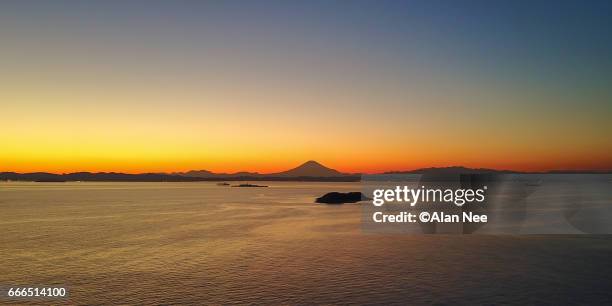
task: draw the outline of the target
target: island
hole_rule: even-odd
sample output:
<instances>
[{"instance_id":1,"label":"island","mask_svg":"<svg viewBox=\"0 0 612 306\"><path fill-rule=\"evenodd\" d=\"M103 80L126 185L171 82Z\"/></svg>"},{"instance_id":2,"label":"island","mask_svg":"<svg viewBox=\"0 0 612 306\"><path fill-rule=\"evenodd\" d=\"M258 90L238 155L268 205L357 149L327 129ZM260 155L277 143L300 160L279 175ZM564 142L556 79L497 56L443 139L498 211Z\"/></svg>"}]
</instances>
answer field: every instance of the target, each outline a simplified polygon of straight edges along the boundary
<instances>
[{"instance_id":1,"label":"island","mask_svg":"<svg viewBox=\"0 0 612 306\"><path fill-rule=\"evenodd\" d=\"M331 204L335 204L354 203L365 200L369 199L360 192L350 192L346 193L334 192L330 192L316 199L315 203Z\"/></svg>"},{"instance_id":2,"label":"island","mask_svg":"<svg viewBox=\"0 0 612 306\"><path fill-rule=\"evenodd\" d=\"M246 184L233 185L232 187L267 187L269 186L263 185L250 184L246 183Z\"/></svg>"}]
</instances>

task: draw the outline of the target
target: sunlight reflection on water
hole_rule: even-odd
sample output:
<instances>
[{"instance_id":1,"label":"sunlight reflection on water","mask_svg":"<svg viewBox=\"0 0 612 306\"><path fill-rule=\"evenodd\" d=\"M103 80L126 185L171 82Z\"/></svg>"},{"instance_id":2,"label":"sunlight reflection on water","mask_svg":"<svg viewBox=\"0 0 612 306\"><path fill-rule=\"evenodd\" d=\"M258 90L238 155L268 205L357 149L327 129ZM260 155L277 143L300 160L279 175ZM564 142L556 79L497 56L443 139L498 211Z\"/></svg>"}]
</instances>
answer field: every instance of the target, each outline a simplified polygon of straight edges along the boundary
<instances>
[{"instance_id":1,"label":"sunlight reflection on water","mask_svg":"<svg viewBox=\"0 0 612 306\"><path fill-rule=\"evenodd\" d=\"M69 302L76 304L121 303L185 303L226 304L230 303L299 304L382 303L386 304L467 302L472 303L547 303L588 301L593 303L609 301L611 282L608 269L612 252L612 241L605 236L484 236L374 235L360 232L360 204L330 206L314 204L314 198L331 191L359 191L359 183L309 183L267 182L268 188L229 188L201 182L188 183L0 183L1 232L0 241L0 285L67 283L71 289Z\"/></svg>"}]
</instances>

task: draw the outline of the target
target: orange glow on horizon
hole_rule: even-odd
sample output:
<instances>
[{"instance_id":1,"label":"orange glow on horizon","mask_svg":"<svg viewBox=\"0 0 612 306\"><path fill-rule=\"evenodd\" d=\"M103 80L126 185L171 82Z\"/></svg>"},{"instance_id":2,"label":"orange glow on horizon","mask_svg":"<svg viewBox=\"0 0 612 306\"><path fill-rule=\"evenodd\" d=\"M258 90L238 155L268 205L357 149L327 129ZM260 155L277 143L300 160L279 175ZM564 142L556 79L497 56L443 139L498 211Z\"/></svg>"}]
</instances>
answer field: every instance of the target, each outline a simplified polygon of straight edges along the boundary
<instances>
[{"instance_id":1,"label":"orange glow on horizon","mask_svg":"<svg viewBox=\"0 0 612 306\"><path fill-rule=\"evenodd\" d=\"M65 173L78 171L140 173L200 170L229 173L240 171L267 173L285 171L311 159L345 173L375 173L433 167L459 166L524 171L537 171L574 169L605 170L612 169L612 92L609 85L608 49L599 49L604 31L574 23L560 42L546 44L560 35L520 35L507 35L507 44L499 45L499 29L516 30L517 19L503 27L482 27L482 35L475 35L474 20L462 15L456 22L466 27L451 29L436 9L430 18L395 18L401 15L364 11L342 10L333 18L335 12L321 8L325 19L311 8L289 16L278 10L259 9L245 19L223 5L194 10L187 3L176 6L178 15L149 3L144 10L138 6L110 5L104 3L99 14L94 3L89 6L59 5L56 11L46 4L39 8L11 4L3 7L0 88L0 171Z\"/></svg>"},{"instance_id":2,"label":"orange glow on horizon","mask_svg":"<svg viewBox=\"0 0 612 306\"><path fill-rule=\"evenodd\" d=\"M133 174L144 173L163 173L186 172L192 170L205 170L217 173L256 172L261 174L281 172L297 167L308 159L301 160L288 160L284 162L248 162L244 161L228 163L222 162L188 162L177 165L170 162L157 162L153 161L144 163L124 162L119 161L113 162L93 162L77 161L61 163L33 162L13 163L9 166L4 163L0 172L13 172L22 173L37 172L62 173L85 172L116 172ZM529 172L541 172L553 170L578 170L607 171L612 170L612 162L606 159L594 160L577 160L569 162L565 161L529 162L497 162L490 160L483 162L474 161L470 162L415 161L409 162L387 160L383 163L371 163L360 161L337 161L321 159L317 161L327 167L346 173L359 173L372 174L393 171L405 171L433 167L449 167L460 166L470 168L481 168Z\"/></svg>"}]
</instances>

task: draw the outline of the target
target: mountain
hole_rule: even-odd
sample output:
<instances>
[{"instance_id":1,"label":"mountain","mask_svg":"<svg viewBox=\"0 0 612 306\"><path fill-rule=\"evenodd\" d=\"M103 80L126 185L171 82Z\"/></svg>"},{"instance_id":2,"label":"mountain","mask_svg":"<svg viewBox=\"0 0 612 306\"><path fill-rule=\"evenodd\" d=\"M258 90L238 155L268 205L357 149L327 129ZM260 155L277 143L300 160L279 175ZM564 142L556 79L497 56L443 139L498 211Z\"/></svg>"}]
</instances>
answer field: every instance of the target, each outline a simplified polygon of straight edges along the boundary
<instances>
[{"instance_id":1,"label":"mountain","mask_svg":"<svg viewBox=\"0 0 612 306\"><path fill-rule=\"evenodd\" d=\"M204 170L193 170L186 172L175 172L170 175L175 175L187 177L202 178L214 178L235 177L253 177L260 176L260 174L256 172L247 172L225 173L215 173L210 171Z\"/></svg>"},{"instance_id":2,"label":"mountain","mask_svg":"<svg viewBox=\"0 0 612 306\"><path fill-rule=\"evenodd\" d=\"M216 175L216 174L210 171L204 170L190 170L192 171L184 172L175 172L170 174L173 175L177 175L187 177L212 177Z\"/></svg>"},{"instance_id":3,"label":"mountain","mask_svg":"<svg viewBox=\"0 0 612 306\"><path fill-rule=\"evenodd\" d=\"M91 173L89 172L80 172L64 174L57 174L40 172L32 173L25 173L21 174L12 172L0 172L0 180L23 181L54 182L77 181L109 181L132 182L163 182L167 181L172 182L197 181L203 179L163 174L148 173L136 174L131 174L108 172Z\"/></svg>"},{"instance_id":4,"label":"mountain","mask_svg":"<svg viewBox=\"0 0 612 306\"><path fill-rule=\"evenodd\" d=\"M205 181L300 181L356 182L361 180L361 174L345 174L333 169L328 168L315 161L309 161L297 167L283 172L266 174L262 174L250 172L222 173L215 173L205 170L199 170L177 173L148 173L132 174L109 172L100 172L96 173L82 172L59 174L40 172L28 173L0 172L0 181L27 181L50 182L81 181L110 181L133 182L182 182ZM612 174L612 170L595 171L591 170L553 170L545 172L520 172L479 168L475 169L455 166L457 167L427 168L405 171L386 172L383 174L423 174L442 175L499 173L504 174L514 173L529 174Z\"/></svg>"},{"instance_id":5,"label":"mountain","mask_svg":"<svg viewBox=\"0 0 612 306\"><path fill-rule=\"evenodd\" d=\"M360 181L360 175L356 174L344 174L332 169L326 167L314 161L309 161L297 167L284 172L265 174L261 174L254 172L216 173L205 170L194 170L186 172L164 173L151 173L131 174L108 172L91 173L89 172L80 172L64 174L57 174L40 172L32 173L28 173L0 172L0 180L23 181L54 182L77 181L120 181L161 182L168 181L172 182L211 181L222 181L226 180L237 181L262 181L266 180L277 181Z\"/></svg>"},{"instance_id":6,"label":"mountain","mask_svg":"<svg viewBox=\"0 0 612 306\"><path fill-rule=\"evenodd\" d=\"M310 160L297 167L283 172L268 174L265 176L274 177L339 177L346 176L349 174L344 174L336 170L326 167L315 161Z\"/></svg>"},{"instance_id":7,"label":"mountain","mask_svg":"<svg viewBox=\"0 0 612 306\"><path fill-rule=\"evenodd\" d=\"M239 178L288 178L298 178L302 177L319 178L329 178L351 176L348 174L344 174L336 170L326 167L315 161L310 160L295 168L286 171L275 173L262 174L255 172L218 173L205 170L194 170L186 172L179 172L171 173L171 175L175 175L187 177L200 178Z\"/></svg>"},{"instance_id":8,"label":"mountain","mask_svg":"<svg viewBox=\"0 0 612 306\"><path fill-rule=\"evenodd\" d=\"M505 170L499 170L483 168L468 168L460 166L452 166L450 167L436 167L424 168L406 171L398 171L386 172L383 174L479 174L496 173L500 174L521 173L517 172Z\"/></svg>"},{"instance_id":9,"label":"mountain","mask_svg":"<svg viewBox=\"0 0 612 306\"><path fill-rule=\"evenodd\" d=\"M482 168L470 168L459 166L453 166L449 167L434 167L403 171L395 171L385 172L382 174L612 174L612 169L608 170L551 170L538 172L530 171L532 172L524 171L501 170Z\"/></svg>"}]
</instances>

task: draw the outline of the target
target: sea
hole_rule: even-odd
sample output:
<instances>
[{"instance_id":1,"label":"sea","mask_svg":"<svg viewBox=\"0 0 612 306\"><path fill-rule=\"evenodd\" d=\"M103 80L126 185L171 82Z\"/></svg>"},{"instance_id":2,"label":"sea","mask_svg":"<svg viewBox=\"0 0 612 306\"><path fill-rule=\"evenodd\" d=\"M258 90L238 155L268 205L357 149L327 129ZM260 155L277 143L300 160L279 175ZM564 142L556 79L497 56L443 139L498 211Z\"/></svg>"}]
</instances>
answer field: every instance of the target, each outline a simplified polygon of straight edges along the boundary
<instances>
[{"instance_id":1,"label":"sea","mask_svg":"<svg viewBox=\"0 0 612 306\"><path fill-rule=\"evenodd\" d=\"M68 297L31 299L0 297L0 303L8 305L27 304L60 304L83 305L106 304L172 304L217 305L240 304L292 305L313 304L413 305L418 304L543 304L610 305L612 301L612 239L607 235L417 235L366 232L361 228L362 204L327 205L314 203L315 198L332 191L360 191L360 183L278 182L256 182L267 188L238 188L218 185L213 182L161 183L77 182L55 183L1 182L0 187L0 287L66 287Z\"/></svg>"}]
</instances>

